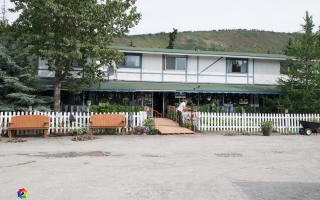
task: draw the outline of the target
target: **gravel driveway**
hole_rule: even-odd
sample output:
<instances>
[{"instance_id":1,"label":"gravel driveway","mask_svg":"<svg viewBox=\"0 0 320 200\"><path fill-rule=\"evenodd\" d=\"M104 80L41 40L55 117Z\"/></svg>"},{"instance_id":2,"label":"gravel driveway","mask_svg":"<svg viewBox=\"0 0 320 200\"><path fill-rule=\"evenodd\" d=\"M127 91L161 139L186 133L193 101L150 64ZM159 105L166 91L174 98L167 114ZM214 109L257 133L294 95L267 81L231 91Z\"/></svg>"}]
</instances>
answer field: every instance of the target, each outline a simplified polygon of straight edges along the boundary
<instances>
[{"instance_id":1,"label":"gravel driveway","mask_svg":"<svg viewBox=\"0 0 320 200\"><path fill-rule=\"evenodd\" d=\"M171 200L232 199L271 199L320 199L320 135L305 136L301 135L283 135L277 134L267 137L260 134L248 136L243 135L233 136L226 136L221 133L199 133L192 135L149 135L145 136L135 135L104 135L95 140L83 141L71 141L72 136L64 137L51 137L47 138L27 137L27 142L17 143L7 143L8 138L3 138L0 144L0 200L7 200L19 199L16 192L23 187L28 191L27 199L34 200L59 200L77 199L85 200L108 199L112 200L131 199L167 199Z\"/></svg>"}]
</instances>

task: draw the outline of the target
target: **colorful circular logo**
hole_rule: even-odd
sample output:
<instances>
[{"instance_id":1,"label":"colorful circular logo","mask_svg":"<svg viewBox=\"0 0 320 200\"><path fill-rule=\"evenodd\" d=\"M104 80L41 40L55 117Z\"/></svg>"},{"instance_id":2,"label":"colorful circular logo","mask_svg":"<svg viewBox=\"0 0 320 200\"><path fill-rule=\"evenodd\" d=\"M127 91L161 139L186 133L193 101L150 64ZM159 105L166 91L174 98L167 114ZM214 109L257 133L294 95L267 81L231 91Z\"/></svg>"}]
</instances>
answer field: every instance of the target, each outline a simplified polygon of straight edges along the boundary
<instances>
[{"instance_id":1,"label":"colorful circular logo","mask_svg":"<svg viewBox=\"0 0 320 200\"><path fill-rule=\"evenodd\" d=\"M26 189L24 188L20 189L19 189L17 193L19 198L21 199L25 199L28 195L28 193Z\"/></svg>"}]
</instances>

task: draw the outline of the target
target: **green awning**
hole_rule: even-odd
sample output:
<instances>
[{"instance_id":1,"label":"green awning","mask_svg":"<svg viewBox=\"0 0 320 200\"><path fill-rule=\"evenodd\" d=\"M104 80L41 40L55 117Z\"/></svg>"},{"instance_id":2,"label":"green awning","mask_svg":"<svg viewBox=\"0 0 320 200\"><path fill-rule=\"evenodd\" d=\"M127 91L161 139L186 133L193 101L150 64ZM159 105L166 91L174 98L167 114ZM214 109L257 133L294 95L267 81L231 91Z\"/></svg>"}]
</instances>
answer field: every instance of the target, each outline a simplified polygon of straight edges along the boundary
<instances>
[{"instance_id":1,"label":"green awning","mask_svg":"<svg viewBox=\"0 0 320 200\"><path fill-rule=\"evenodd\" d=\"M91 91L104 92L102 91L111 92L149 92L163 92L200 93L223 93L258 94L282 94L274 85L264 85L258 84L254 85L244 84L229 84L207 83L192 83L156 82L150 82L128 81L115 81L111 80L110 82L101 83L100 89L98 86L93 86L90 88L84 90L87 91ZM46 84L52 85L51 89L53 89L53 79L41 79ZM62 83L62 89L65 90L64 83Z\"/></svg>"},{"instance_id":2,"label":"green awning","mask_svg":"<svg viewBox=\"0 0 320 200\"><path fill-rule=\"evenodd\" d=\"M130 92L140 92L138 91L145 92L149 91L158 92L174 92L203 93L236 93L259 94L280 94L281 92L273 85L259 85L237 84L228 84L206 83L174 83L152 82L136 82L130 81L132 82L122 81L111 81L102 83L100 89L96 86L90 88L85 91L107 91Z\"/></svg>"}]
</instances>

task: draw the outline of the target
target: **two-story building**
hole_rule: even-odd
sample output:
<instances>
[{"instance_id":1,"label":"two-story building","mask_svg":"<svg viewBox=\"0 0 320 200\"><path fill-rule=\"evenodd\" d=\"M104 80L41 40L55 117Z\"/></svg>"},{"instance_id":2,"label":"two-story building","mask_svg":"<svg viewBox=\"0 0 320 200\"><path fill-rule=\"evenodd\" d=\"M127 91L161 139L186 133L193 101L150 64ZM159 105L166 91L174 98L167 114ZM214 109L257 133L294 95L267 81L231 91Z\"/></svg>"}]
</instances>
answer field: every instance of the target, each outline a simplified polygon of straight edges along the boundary
<instances>
[{"instance_id":1,"label":"two-story building","mask_svg":"<svg viewBox=\"0 0 320 200\"><path fill-rule=\"evenodd\" d=\"M215 100L217 104L226 108L229 112L234 110L234 107L247 104L261 110L264 105L262 95L270 95L278 97L279 93L275 86L277 80L281 75L281 71L285 66L281 63L287 59L285 55L228 52L199 51L171 49L141 48L135 47L110 47L118 49L126 55L126 59L121 65L120 69L108 70L107 65L102 69L106 74L106 82L102 83L101 87L92 87L85 90L82 95L77 96L69 95L67 91L62 92L62 104L84 104L88 98L95 104L113 99L128 105L136 102L145 104L164 114L168 104L172 105L181 101L182 98L190 99L194 105L210 104ZM49 72L44 60L38 59L38 73L41 77L54 78L54 72ZM136 96L143 96L143 100L137 100Z\"/></svg>"}]
</instances>

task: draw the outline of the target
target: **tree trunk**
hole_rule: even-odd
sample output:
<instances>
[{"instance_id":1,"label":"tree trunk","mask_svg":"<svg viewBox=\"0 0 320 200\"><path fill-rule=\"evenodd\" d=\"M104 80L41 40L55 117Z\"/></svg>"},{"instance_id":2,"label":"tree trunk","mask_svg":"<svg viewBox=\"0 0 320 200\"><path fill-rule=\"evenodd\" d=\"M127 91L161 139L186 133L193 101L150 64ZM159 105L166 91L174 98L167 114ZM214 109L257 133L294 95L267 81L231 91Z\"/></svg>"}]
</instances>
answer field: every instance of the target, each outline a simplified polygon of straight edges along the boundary
<instances>
[{"instance_id":1,"label":"tree trunk","mask_svg":"<svg viewBox=\"0 0 320 200\"><path fill-rule=\"evenodd\" d=\"M54 112L60 112L60 105L61 89L61 73L57 72L55 73L54 84Z\"/></svg>"}]
</instances>

